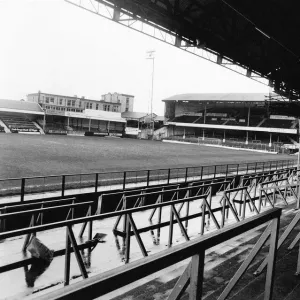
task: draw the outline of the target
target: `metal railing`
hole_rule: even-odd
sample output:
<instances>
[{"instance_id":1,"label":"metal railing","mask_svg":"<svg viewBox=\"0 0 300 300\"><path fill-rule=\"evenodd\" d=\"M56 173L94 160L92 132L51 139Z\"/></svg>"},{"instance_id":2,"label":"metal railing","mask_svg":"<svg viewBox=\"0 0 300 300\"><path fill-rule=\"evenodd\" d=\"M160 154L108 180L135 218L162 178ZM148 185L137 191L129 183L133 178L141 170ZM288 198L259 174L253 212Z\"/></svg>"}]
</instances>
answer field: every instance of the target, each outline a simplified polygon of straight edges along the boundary
<instances>
[{"instance_id":1,"label":"metal railing","mask_svg":"<svg viewBox=\"0 0 300 300\"><path fill-rule=\"evenodd\" d=\"M190 137L176 136L172 136L170 137L163 138L166 140L171 140L191 143L200 145L205 144L224 146L229 147L242 149L258 150L262 151L273 152L283 154L289 154L289 150L283 147L283 145L279 145L278 143L273 143L270 147L268 143L256 143L250 142L247 144L243 141L237 141L228 139L223 142L223 138L207 138L206 136L204 140L202 137Z\"/></svg>"},{"instance_id":2,"label":"metal railing","mask_svg":"<svg viewBox=\"0 0 300 300\"><path fill-rule=\"evenodd\" d=\"M145 245L140 234L150 231L153 238L159 241L160 237L160 229L166 226L169 226L168 243L168 247L172 247L174 224L178 224L180 230L186 241L191 240L187 230L188 226L188 220L200 218L200 234L203 235L206 220L211 219L218 230L224 227L230 211L237 223L241 221L234 204L235 198L230 196L236 192L236 188L230 189L228 180L222 183L225 202L221 200L217 207L211 207L211 195L213 186L220 184L220 183L205 184L200 186L192 186L172 191L173 197L163 200L163 194L171 191L159 192L153 192L148 194L159 196L153 205L153 199L141 198L140 195L128 196L126 201L130 198L134 198L134 203L138 196L141 201L147 201L140 206L139 202L134 208L128 208L126 204L123 209L109 213L99 214L100 210L99 208L94 216L90 206L85 217L78 218L73 218L74 208L80 205L91 206L91 202L69 205L68 204L66 214L73 219L47 224L43 223L43 214L53 210L61 210L65 205L44 208L40 208L28 211L0 215L1 220L17 216L28 215L32 218L29 227L0 233L0 240L22 235L26 235L22 250L25 251L31 236L46 230L65 227L67 230L67 239L70 239L78 263L80 267L82 276L85 277L86 269L82 267L83 265L81 256L76 254L76 249L80 249L89 248L84 244L77 245L72 229L72 225L81 224L81 229L79 233L79 238L82 238L87 225L88 227L88 240L92 241L93 222L110 218L117 218L116 222L112 230L116 236L121 236L123 239L124 261L128 263L130 259L131 237L135 237L142 254L144 257L148 256ZM0 266L0 273L27 265L31 263L30 259L22 260ZM134 220L136 213L149 211L149 219L149 225L138 226ZM160 217L162 208L169 208L170 212L170 216L168 220L162 221ZM66 257L65 280L65 285L69 284L69 258ZM261 196L252 200L249 194L248 205L250 201L253 208L255 199L262 203L263 199ZM124 220L123 228L117 229L118 224L122 216ZM152 217L157 210L158 218L157 222L152 223ZM54 256L62 255L65 253L63 249L54 252ZM246 209L247 202L245 198L242 202L243 210ZM276 202L276 193L270 193L273 198L272 203ZM193 202L195 203L194 208L190 211L189 206ZM181 211L185 204L185 213L181 216ZM177 195L184 192L178 200ZM157 229L157 236L152 232ZM277 185L277 188L286 189L283 187ZM69 240L66 243L70 248ZM292 187L288 186L289 192ZM261 214L257 210L256 214ZM245 215L241 218L244 219Z\"/></svg>"},{"instance_id":3,"label":"metal railing","mask_svg":"<svg viewBox=\"0 0 300 300\"><path fill-rule=\"evenodd\" d=\"M57 196L68 196L92 190L96 192L102 189L125 189L140 186L146 186L184 182L207 178L215 178L220 175L227 177L227 176L232 175L247 174L255 172L281 169L294 166L297 162L294 160L275 160L273 161L257 162L217 165L176 168L159 169L151 170L131 170L119 172L103 172L75 174L69 174L16 178L4 179L0 179L0 193L1 197L16 195L20 196L19 201L25 201L32 198L32 195L36 194L37 198L41 198L39 194L48 194L53 191Z\"/></svg>"},{"instance_id":4,"label":"metal railing","mask_svg":"<svg viewBox=\"0 0 300 300\"><path fill-rule=\"evenodd\" d=\"M136 281L165 268L173 265L185 259L191 258L191 260L173 288L168 298L170 300L179 299L189 285L189 299L194 300L202 299L205 259L205 251L228 240L266 223L269 222L265 230L237 271L226 286L218 299L221 300L227 299L231 292L250 265L260 250L265 244L268 239L270 245L266 260L268 265L265 283L264 299L268 300L272 299L274 276L274 272L277 250L277 239L279 227L279 221L281 213L281 209L275 208L259 215L240 222L236 224L207 235L174 247L115 269L71 285L40 297L39 299L55 300L62 299L94 299Z\"/></svg>"}]
</instances>

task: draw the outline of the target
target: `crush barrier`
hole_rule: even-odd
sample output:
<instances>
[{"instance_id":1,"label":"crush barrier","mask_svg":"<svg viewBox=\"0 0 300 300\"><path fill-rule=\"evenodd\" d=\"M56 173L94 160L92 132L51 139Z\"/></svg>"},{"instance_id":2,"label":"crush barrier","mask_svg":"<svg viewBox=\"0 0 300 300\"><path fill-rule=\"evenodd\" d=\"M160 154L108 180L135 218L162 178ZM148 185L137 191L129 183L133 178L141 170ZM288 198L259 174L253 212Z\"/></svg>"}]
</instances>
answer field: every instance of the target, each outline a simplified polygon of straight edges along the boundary
<instances>
[{"instance_id":1,"label":"crush barrier","mask_svg":"<svg viewBox=\"0 0 300 300\"><path fill-rule=\"evenodd\" d=\"M221 203L223 204L216 208L212 208L209 198L211 187L221 183L212 183L211 185L205 184L198 186L185 187L185 193L186 197L181 199L175 199L166 202L158 201L154 204L127 209L103 214L90 216L48 224L39 225L35 224L31 227L0 233L0 239L23 235L29 236L41 231L57 228L66 227L67 233L67 238L66 245L70 248L65 251L60 250L54 255L62 255L62 253L67 253L66 258L65 284L69 283L69 275L68 267L70 256L70 252L74 251L82 276L85 278L87 274L83 269L83 265L79 250L91 247L93 225L93 221L109 218L119 218L123 216L125 220L125 231L116 232L124 239L125 257L125 262L129 262L130 258L130 246L131 236L135 237L142 253L146 257L147 251L141 237L141 233L157 230L157 240L159 240L159 232L162 227L169 225L168 246L172 247L174 225L178 224L180 230L187 242L190 239L185 222L190 219L199 218L200 235L204 233L206 215L211 219L218 230L224 227L230 211L237 223L242 221L230 199ZM155 210L159 210L164 207L169 207L170 211L170 218L168 221L154 224L144 227L138 228L134 220L134 214L147 210L150 214L150 220L153 215ZM80 234L82 235L86 225L88 225L88 244L79 244L78 246L71 227L76 224L82 224L82 229ZM193 210L193 213L180 216L180 212L183 206L198 201L197 210ZM30 264L30 260L23 260L3 266L0 266L0 270L10 270L22 266L22 264ZM223 185L224 189L223 193L236 192L236 189L228 189L230 182L225 182ZM187 191L194 189L194 194L190 197ZM137 199L138 195L128 196ZM174 193L179 192L175 188ZM259 212L258 216L264 213ZM272 193L273 197L277 195ZM244 202L244 207L246 206L246 202Z\"/></svg>"},{"instance_id":2,"label":"crush barrier","mask_svg":"<svg viewBox=\"0 0 300 300\"><path fill-rule=\"evenodd\" d=\"M92 190L95 192L112 187L116 190L120 188L125 189L140 186L144 187L153 185L185 182L195 180L201 180L205 178L215 178L221 175L227 177L227 176L254 173L261 171L276 170L294 166L296 160L280 160L278 161L257 162L253 163L230 164L207 166L202 166L179 168L174 168L151 170L130 170L122 172L104 172L77 174L68 174L45 176L41 176L18 178L0 179L0 188L1 196L4 197L15 195L20 195L19 201L27 201L37 194L37 198L41 198L39 194L47 194L51 192L55 192L60 196L70 196L77 193Z\"/></svg>"},{"instance_id":3,"label":"crush barrier","mask_svg":"<svg viewBox=\"0 0 300 300\"><path fill-rule=\"evenodd\" d=\"M261 215L250 218L218 231L174 247L171 249L165 250L129 264L95 276L42 296L38 299L56 300L61 299L94 299L136 281L165 268L173 265L185 259L191 258L190 262L170 293L168 299L171 300L179 299L189 285L189 300L195 300L202 299L205 261L205 251L243 233L269 222L266 228L255 245L231 279L217 300L222 300L227 299L230 294L261 249L269 239L269 251L266 258L268 266L265 282L264 300L272 300L274 277L274 272L277 250L277 239L281 209L275 208L261 214Z\"/></svg>"}]
</instances>

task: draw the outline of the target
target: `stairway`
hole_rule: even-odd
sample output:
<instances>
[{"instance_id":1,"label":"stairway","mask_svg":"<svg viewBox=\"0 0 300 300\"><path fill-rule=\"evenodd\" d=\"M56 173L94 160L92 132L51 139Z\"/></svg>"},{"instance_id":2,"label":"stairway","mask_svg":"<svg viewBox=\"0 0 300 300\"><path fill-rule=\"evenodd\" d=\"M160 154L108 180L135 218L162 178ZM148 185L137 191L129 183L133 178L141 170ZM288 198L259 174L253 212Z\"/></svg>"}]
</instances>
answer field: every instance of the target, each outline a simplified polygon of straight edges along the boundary
<instances>
[{"instance_id":1,"label":"stairway","mask_svg":"<svg viewBox=\"0 0 300 300\"><path fill-rule=\"evenodd\" d=\"M261 126L267 119L268 118L264 118L256 127L261 127Z\"/></svg>"},{"instance_id":2,"label":"stairway","mask_svg":"<svg viewBox=\"0 0 300 300\"><path fill-rule=\"evenodd\" d=\"M297 142L292 138L288 136L288 138L294 145L298 147L299 143L298 145L298 142Z\"/></svg>"},{"instance_id":3,"label":"stairway","mask_svg":"<svg viewBox=\"0 0 300 300\"><path fill-rule=\"evenodd\" d=\"M11 133L10 129L8 128L4 122L0 119L0 127L1 125L4 129L5 133Z\"/></svg>"},{"instance_id":4,"label":"stairway","mask_svg":"<svg viewBox=\"0 0 300 300\"><path fill-rule=\"evenodd\" d=\"M45 133L43 129L38 123L33 121L33 124L40 130L40 134L45 134Z\"/></svg>"}]
</instances>

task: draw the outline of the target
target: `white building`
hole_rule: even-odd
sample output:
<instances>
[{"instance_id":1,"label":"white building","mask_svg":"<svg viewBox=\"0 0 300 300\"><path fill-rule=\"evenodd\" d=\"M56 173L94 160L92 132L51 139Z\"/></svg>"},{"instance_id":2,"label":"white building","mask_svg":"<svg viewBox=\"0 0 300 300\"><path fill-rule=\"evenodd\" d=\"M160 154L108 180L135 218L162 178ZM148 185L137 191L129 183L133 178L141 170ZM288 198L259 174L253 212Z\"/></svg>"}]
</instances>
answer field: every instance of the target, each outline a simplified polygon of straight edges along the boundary
<instances>
[{"instance_id":1,"label":"white building","mask_svg":"<svg viewBox=\"0 0 300 300\"><path fill-rule=\"evenodd\" d=\"M105 94L101 96L101 101L121 104L120 110L121 114L123 112L131 112L133 111L134 97L133 95L123 94L118 93L114 92L116 93L111 93Z\"/></svg>"}]
</instances>

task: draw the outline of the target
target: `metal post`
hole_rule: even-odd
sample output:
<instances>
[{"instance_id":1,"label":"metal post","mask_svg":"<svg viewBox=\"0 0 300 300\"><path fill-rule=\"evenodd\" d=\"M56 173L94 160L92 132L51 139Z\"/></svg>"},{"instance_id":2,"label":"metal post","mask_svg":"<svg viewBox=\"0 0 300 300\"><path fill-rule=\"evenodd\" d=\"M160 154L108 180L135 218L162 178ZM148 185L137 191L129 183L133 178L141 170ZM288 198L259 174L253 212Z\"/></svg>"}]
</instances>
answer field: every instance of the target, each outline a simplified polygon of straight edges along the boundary
<instances>
[{"instance_id":1,"label":"metal post","mask_svg":"<svg viewBox=\"0 0 300 300\"><path fill-rule=\"evenodd\" d=\"M148 170L147 173L147 188L149 186L150 176L150 170Z\"/></svg>"},{"instance_id":2,"label":"metal post","mask_svg":"<svg viewBox=\"0 0 300 300\"><path fill-rule=\"evenodd\" d=\"M125 251L125 263L128 263L130 258L130 236L131 226L128 214L125 215L126 225L126 231L125 248L126 246Z\"/></svg>"},{"instance_id":3,"label":"metal post","mask_svg":"<svg viewBox=\"0 0 300 300\"><path fill-rule=\"evenodd\" d=\"M204 274L203 276L204 271L205 259L205 250L200 250L200 253L192 257L191 265L190 278L189 299L190 300L198 300L202 299L203 286L203 282Z\"/></svg>"},{"instance_id":4,"label":"metal post","mask_svg":"<svg viewBox=\"0 0 300 300\"><path fill-rule=\"evenodd\" d=\"M68 227L66 227L66 243L65 258L65 262L64 279L64 286L69 285L70 273L70 241L68 233Z\"/></svg>"},{"instance_id":5,"label":"metal post","mask_svg":"<svg viewBox=\"0 0 300 300\"><path fill-rule=\"evenodd\" d=\"M62 196L61 194L62 198L64 196L65 188L65 175L62 175Z\"/></svg>"},{"instance_id":6,"label":"metal post","mask_svg":"<svg viewBox=\"0 0 300 300\"><path fill-rule=\"evenodd\" d=\"M95 192L97 192L98 184L98 175L100 174L96 173L95 178Z\"/></svg>"},{"instance_id":7,"label":"metal post","mask_svg":"<svg viewBox=\"0 0 300 300\"><path fill-rule=\"evenodd\" d=\"M278 234L279 228L279 218L277 218L272 221L272 229L270 237L270 246L268 258L268 262L266 278L265 289L264 300L271 300L272 298L274 281L275 273L275 265L277 253Z\"/></svg>"},{"instance_id":8,"label":"metal post","mask_svg":"<svg viewBox=\"0 0 300 300\"><path fill-rule=\"evenodd\" d=\"M44 113L43 122L43 130L45 133L46 119L46 113Z\"/></svg>"},{"instance_id":9,"label":"metal post","mask_svg":"<svg viewBox=\"0 0 300 300\"><path fill-rule=\"evenodd\" d=\"M214 179L216 176L216 164L214 167Z\"/></svg>"},{"instance_id":10,"label":"metal post","mask_svg":"<svg viewBox=\"0 0 300 300\"><path fill-rule=\"evenodd\" d=\"M171 183L170 182L170 167L168 170L168 175L167 184Z\"/></svg>"},{"instance_id":11,"label":"metal post","mask_svg":"<svg viewBox=\"0 0 300 300\"><path fill-rule=\"evenodd\" d=\"M298 118L299 127L298 132L299 140L298 144L298 148L297 165L297 173L296 171L297 177L297 181L298 185L297 187L298 193L297 193L299 199L299 192L300 190L299 183L300 185L299 175L298 173L300 169L300 118ZM297 208L299 208L299 200L298 198L298 201Z\"/></svg>"},{"instance_id":12,"label":"metal post","mask_svg":"<svg viewBox=\"0 0 300 300\"><path fill-rule=\"evenodd\" d=\"M124 172L123 181L123 190L125 190L126 182L126 171Z\"/></svg>"},{"instance_id":13,"label":"metal post","mask_svg":"<svg viewBox=\"0 0 300 300\"><path fill-rule=\"evenodd\" d=\"M186 167L185 176L185 184L187 181L188 171L188 167Z\"/></svg>"},{"instance_id":14,"label":"metal post","mask_svg":"<svg viewBox=\"0 0 300 300\"><path fill-rule=\"evenodd\" d=\"M21 196L20 194L21 199L20 199L22 203L24 201L25 191L25 178L22 178L21 183Z\"/></svg>"}]
</instances>

